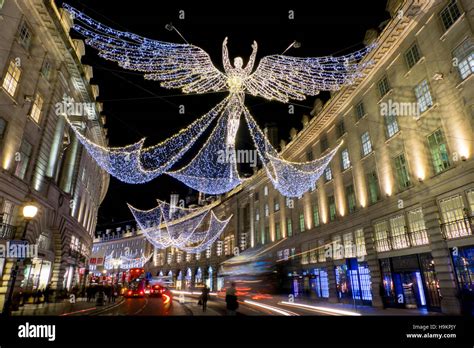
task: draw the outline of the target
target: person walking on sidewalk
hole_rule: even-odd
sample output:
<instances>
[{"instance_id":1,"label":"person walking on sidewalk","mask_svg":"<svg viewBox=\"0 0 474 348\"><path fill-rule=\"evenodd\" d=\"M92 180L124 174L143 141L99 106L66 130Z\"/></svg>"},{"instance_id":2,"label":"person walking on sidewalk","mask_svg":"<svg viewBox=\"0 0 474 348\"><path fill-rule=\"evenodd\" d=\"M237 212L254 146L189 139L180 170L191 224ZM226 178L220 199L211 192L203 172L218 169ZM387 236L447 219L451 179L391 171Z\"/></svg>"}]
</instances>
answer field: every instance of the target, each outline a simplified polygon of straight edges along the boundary
<instances>
[{"instance_id":1,"label":"person walking on sidewalk","mask_svg":"<svg viewBox=\"0 0 474 348\"><path fill-rule=\"evenodd\" d=\"M203 312L206 312L207 307L207 303L209 296L210 289L206 286L204 286L202 290L202 292L200 298L200 302L202 306L203 310Z\"/></svg>"},{"instance_id":2,"label":"person walking on sidewalk","mask_svg":"<svg viewBox=\"0 0 474 348\"><path fill-rule=\"evenodd\" d=\"M235 282L231 282L231 287L226 290L226 296L225 300L226 302L227 314L230 316L235 316L239 305L237 295L236 286Z\"/></svg>"}]
</instances>

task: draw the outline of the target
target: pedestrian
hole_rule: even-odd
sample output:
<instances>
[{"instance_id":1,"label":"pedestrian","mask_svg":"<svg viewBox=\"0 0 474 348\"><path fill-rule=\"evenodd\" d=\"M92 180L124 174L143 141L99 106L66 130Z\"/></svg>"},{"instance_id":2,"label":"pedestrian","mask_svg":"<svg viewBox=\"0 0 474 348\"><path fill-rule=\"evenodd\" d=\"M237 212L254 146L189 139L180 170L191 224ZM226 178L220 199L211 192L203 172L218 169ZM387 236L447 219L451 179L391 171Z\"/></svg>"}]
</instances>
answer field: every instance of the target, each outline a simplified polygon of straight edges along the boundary
<instances>
[{"instance_id":1,"label":"pedestrian","mask_svg":"<svg viewBox=\"0 0 474 348\"><path fill-rule=\"evenodd\" d=\"M41 303L41 298L43 295L43 293L39 288L36 293L36 300L38 304Z\"/></svg>"},{"instance_id":2,"label":"pedestrian","mask_svg":"<svg viewBox=\"0 0 474 348\"><path fill-rule=\"evenodd\" d=\"M50 284L48 284L45 289L44 292L44 301L45 303L49 303L49 298L51 290Z\"/></svg>"},{"instance_id":3,"label":"pedestrian","mask_svg":"<svg viewBox=\"0 0 474 348\"><path fill-rule=\"evenodd\" d=\"M117 291L117 290L115 286L113 286L111 287L112 291L111 289L111 294L112 302L115 303L116 298L118 294Z\"/></svg>"},{"instance_id":4,"label":"pedestrian","mask_svg":"<svg viewBox=\"0 0 474 348\"><path fill-rule=\"evenodd\" d=\"M231 282L231 287L226 290L226 296L225 300L226 302L227 314L231 316L235 316L239 305L237 295L236 286L235 282Z\"/></svg>"},{"instance_id":5,"label":"pedestrian","mask_svg":"<svg viewBox=\"0 0 474 348\"><path fill-rule=\"evenodd\" d=\"M206 286L204 286L202 290L202 292L200 298L200 304L202 305L203 311L204 312L206 312L207 307L207 303L209 296L210 289Z\"/></svg>"}]
</instances>

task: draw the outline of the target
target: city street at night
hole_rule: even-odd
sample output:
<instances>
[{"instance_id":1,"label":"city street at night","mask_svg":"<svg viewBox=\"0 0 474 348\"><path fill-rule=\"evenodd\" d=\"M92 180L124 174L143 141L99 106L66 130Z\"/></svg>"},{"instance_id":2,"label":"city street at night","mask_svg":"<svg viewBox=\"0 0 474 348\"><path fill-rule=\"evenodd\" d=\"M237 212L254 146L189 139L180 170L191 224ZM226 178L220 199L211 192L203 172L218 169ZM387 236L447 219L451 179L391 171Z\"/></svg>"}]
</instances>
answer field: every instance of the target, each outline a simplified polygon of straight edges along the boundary
<instances>
[{"instance_id":1,"label":"city street at night","mask_svg":"<svg viewBox=\"0 0 474 348\"><path fill-rule=\"evenodd\" d=\"M90 0L0 0L0 328L0 348L49 344L85 346L122 345L268 345L305 346L317 344L340 345L426 344L473 347L474 307L474 0L411 0L347 1L202 3Z\"/></svg>"}]
</instances>

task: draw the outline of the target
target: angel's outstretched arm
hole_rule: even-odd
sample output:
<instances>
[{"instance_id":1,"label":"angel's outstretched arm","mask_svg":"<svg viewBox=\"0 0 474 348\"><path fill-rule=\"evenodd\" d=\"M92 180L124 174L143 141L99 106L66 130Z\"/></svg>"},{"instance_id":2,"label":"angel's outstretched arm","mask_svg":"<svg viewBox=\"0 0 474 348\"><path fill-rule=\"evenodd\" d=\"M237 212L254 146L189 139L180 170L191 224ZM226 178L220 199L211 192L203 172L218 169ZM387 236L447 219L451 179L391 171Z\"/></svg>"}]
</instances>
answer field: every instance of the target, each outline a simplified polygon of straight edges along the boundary
<instances>
[{"instance_id":1,"label":"angel's outstretched arm","mask_svg":"<svg viewBox=\"0 0 474 348\"><path fill-rule=\"evenodd\" d=\"M223 60L224 69L227 74L233 69L233 68L230 62L228 53L227 44L227 37L226 37L223 42L222 50Z\"/></svg>"},{"instance_id":2,"label":"angel's outstretched arm","mask_svg":"<svg viewBox=\"0 0 474 348\"><path fill-rule=\"evenodd\" d=\"M251 55L249 61L244 69L246 74L248 75L252 72L255 61L258 46L256 41L254 41L252 45L252 48L253 50Z\"/></svg>"}]
</instances>

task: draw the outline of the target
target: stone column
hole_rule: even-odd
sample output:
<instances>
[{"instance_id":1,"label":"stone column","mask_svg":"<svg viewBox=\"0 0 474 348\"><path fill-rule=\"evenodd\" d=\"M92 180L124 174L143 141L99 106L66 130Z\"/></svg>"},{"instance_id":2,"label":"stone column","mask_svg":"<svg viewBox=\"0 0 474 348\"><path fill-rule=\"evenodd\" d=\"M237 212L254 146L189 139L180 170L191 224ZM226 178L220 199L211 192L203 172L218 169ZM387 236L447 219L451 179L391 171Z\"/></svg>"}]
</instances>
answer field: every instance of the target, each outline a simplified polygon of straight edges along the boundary
<instances>
[{"instance_id":1,"label":"stone column","mask_svg":"<svg viewBox=\"0 0 474 348\"><path fill-rule=\"evenodd\" d=\"M372 306L378 308L383 308L383 303L382 298L380 294L380 288L382 279L379 261L377 255L375 248L374 241L374 232L373 228L370 224L369 226L364 227L365 248L367 255L358 259L358 261L366 261L370 272L371 285L372 295Z\"/></svg>"},{"instance_id":2,"label":"stone column","mask_svg":"<svg viewBox=\"0 0 474 348\"><path fill-rule=\"evenodd\" d=\"M458 290L455 278L455 274L452 263L449 249L446 242L443 237L439 222L440 218L437 204L435 200L428 200L422 203L422 208L429 240L437 278L439 281L440 291L442 296L441 303L441 311L446 314L453 315L459 315L461 311L460 303L457 297Z\"/></svg>"},{"instance_id":3,"label":"stone column","mask_svg":"<svg viewBox=\"0 0 474 348\"><path fill-rule=\"evenodd\" d=\"M62 190L68 193L71 192L72 185L74 172L76 164L77 154L79 146L78 140L75 134L71 132L71 141L65 155L66 156L65 160L63 164L63 169L61 172L61 176L59 179L59 185Z\"/></svg>"}]
</instances>

